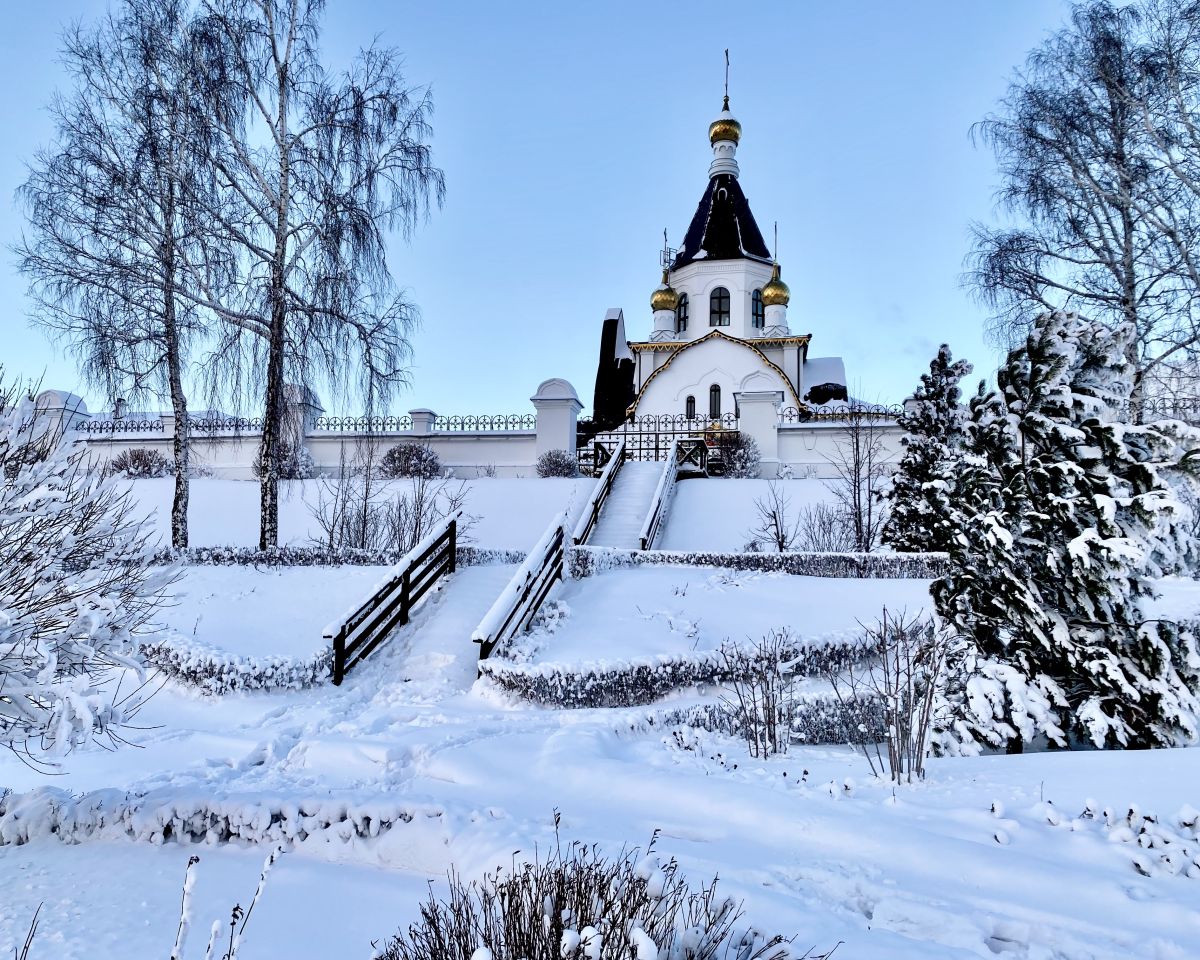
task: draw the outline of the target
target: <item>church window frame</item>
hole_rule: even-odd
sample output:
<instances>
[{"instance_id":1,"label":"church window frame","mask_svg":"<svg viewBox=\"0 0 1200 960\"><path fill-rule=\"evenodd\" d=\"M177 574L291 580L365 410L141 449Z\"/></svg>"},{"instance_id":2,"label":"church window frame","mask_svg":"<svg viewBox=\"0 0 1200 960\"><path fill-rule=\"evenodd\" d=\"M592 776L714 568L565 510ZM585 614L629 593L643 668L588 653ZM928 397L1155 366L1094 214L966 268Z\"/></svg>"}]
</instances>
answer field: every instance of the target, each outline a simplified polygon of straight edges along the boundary
<instances>
[{"instance_id":1,"label":"church window frame","mask_svg":"<svg viewBox=\"0 0 1200 960\"><path fill-rule=\"evenodd\" d=\"M753 329L765 329L765 306L763 302L761 289L755 289L752 294L752 310L751 312Z\"/></svg>"},{"instance_id":2,"label":"church window frame","mask_svg":"<svg viewBox=\"0 0 1200 960\"><path fill-rule=\"evenodd\" d=\"M675 322L677 334L687 332L690 308L688 293L682 293L679 298L676 310L676 318Z\"/></svg>"},{"instance_id":3,"label":"church window frame","mask_svg":"<svg viewBox=\"0 0 1200 960\"><path fill-rule=\"evenodd\" d=\"M709 387L709 420L719 420L721 417L721 389L719 385L714 383Z\"/></svg>"},{"instance_id":4,"label":"church window frame","mask_svg":"<svg viewBox=\"0 0 1200 960\"><path fill-rule=\"evenodd\" d=\"M687 395L685 402L685 419L692 420L696 419L696 400L694 395Z\"/></svg>"},{"instance_id":5,"label":"church window frame","mask_svg":"<svg viewBox=\"0 0 1200 960\"><path fill-rule=\"evenodd\" d=\"M730 325L731 311L731 296L729 290L723 286L718 286L711 291L709 299L710 305L710 315L709 326L714 327L726 327Z\"/></svg>"}]
</instances>

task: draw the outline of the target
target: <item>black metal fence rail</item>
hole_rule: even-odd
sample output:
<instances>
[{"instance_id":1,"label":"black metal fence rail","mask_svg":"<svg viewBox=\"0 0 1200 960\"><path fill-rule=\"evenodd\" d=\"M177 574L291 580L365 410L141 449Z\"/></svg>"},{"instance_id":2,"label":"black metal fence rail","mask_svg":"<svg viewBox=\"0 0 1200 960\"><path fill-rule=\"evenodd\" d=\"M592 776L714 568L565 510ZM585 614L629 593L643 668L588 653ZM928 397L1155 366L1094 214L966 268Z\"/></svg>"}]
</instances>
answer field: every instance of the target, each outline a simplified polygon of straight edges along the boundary
<instances>
[{"instance_id":1,"label":"black metal fence rail","mask_svg":"<svg viewBox=\"0 0 1200 960\"><path fill-rule=\"evenodd\" d=\"M436 417L433 422L433 431L446 432L464 431L469 432L478 431L482 432L497 431L531 430L536 427L536 417L533 413L521 415L457 415Z\"/></svg>"},{"instance_id":2,"label":"black metal fence rail","mask_svg":"<svg viewBox=\"0 0 1200 960\"><path fill-rule=\"evenodd\" d=\"M412 431L413 423L411 416L403 415L401 416L361 416L357 417L327 416L318 416L313 423L314 432L386 433Z\"/></svg>"},{"instance_id":3,"label":"black metal fence rail","mask_svg":"<svg viewBox=\"0 0 1200 960\"><path fill-rule=\"evenodd\" d=\"M456 533L460 511L453 514L411 551L398 567L397 572L342 621L327 628L324 636L333 646L333 683L339 686L349 670L364 659L396 628L408 623L412 609L436 584L441 577L455 572L457 546Z\"/></svg>"},{"instance_id":4,"label":"black metal fence rail","mask_svg":"<svg viewBox=\"0 0 1200 960\"><path fill-rule=\"evenodd\" d=\"M739 420L736 414L730 413L717 418L688 417L680 415L648 415L631 418L613 429L597 433L591 433L586 422L581 422L579 436L587 441L578 447L577 456L583 470L596 469L594 451L597 445L611 452L623 441L626 445L626 460L652 462L665 460L674 440L687 437L703 437L715 444L719 438L737 433Z\"/></svg>"},{"instance_id":5,"label":"black metal fence rail","mask_svg":"<svg viewBox=\"0 0 1200 960\"><path fill-rule=\"evenodd\" d=\"M621 441L615 451L610 455L599 444L594 452L597 461L607 457L595 487L573 534L573 544L579 545L587 542L597 523L602 509L611 491L617 476L625 460L625 442Z\"/></svg>"},{"instance_id":6,"label":"black metal fence rail","mask_svg":"<svg viewBox=\"0 0 1200 960\"><path fill-rule=\"evenodd\" d=\"M557 517L531 552L472 634L472 641L479 644L479 659L483 660L489 657L498 644L526 630L546 599L555 582L563 580L566 540L565 517Z\"/></svg>"},{"instance_id":7,"label":"black metal fence rail","mask_svg":"<svg viewBox=\"0 0 1200 960\"><path fill-rule=\"evenodd\" d=\"M894 420L904 413L904 404L875 404L852 402L850 403L795 407L791 406L782 408L779 413L780 423L844 422L856 419L871 419Z\"/></svg>"}]
</instances>

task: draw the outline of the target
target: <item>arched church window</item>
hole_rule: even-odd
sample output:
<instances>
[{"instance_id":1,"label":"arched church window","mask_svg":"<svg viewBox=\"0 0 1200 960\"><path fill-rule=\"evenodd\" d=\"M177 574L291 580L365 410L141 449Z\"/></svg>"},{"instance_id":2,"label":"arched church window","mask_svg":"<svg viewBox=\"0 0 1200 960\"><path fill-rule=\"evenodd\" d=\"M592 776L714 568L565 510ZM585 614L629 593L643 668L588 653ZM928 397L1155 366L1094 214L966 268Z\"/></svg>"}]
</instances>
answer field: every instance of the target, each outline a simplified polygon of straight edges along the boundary
<instances>
[{"instance_id":1,"label":"arched church window","mask_svg":"<svg viewBox=\"0 0 1200 960\"><path fill-rule=\"evenodd\" d=\"M688 419L695 419L696 415L696 404L695 397L691 395L686 397L685 406L685 417Z\"/></svg>"},{"instance_id":2,"label":"arched church window","mask_svg":"<svg viewBox=\"0 0 1200 960\"><path fill-rule=\"evenodd\" d=\"M709 395L709 418L713 420L721 419L721 390L718 384L714 384L710 386Z\"/></svg>"},{"instance_id":3,"label":"arched church window","mask_svg":"<svg viewBox=\"0 0 1200 960\"><path fill-rule=\"evenodd\" d=\"M765 325L765 307L763 302L761 289L754 289L752 296L752 327L755 329L763 329Z\"/></svg>"},{"instance_id":4,"label":"arched church window","mask_svg":"<svg viewBox=\"0 0 1200 960\"><path fill-rule=\"evenodd\" d=\"M687 330L689 315L689 299L687 294L684 293L680 295L676 309L676 333L683 333Z\"/></svg>"},{"instance_id":5,"label":"arched church window","mask_svg":"<svg viewBox=\"0 0 1200 960\"><path fill-rule=\"evenodd\" d=\"M710 293L710 326L717 327L730 325L730 293L725 287L717 287Z\"/></svg>"}]
</instances>

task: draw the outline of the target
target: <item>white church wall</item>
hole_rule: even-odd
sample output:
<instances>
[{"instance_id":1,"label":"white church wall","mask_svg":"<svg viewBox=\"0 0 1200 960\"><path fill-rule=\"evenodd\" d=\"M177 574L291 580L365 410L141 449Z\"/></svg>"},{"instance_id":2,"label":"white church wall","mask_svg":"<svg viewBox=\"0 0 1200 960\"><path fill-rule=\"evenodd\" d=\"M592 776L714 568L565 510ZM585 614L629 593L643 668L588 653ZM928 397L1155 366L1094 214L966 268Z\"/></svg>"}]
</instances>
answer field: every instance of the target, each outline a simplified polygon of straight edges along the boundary
<instances>
[{"instance_id":1,"label":"white church wall","mask_svg":"<svg viewBox=\"0 0 1200 960\"><path fill-rule=\"evenodd\" d=\"M830 422L811 424L782 424L778 426L778 457L781 467L786 466L795 478L835 479L838 475L835 465L840 457L838 443L845 445L846 435L844 424ZM900 440L904 431L893 422L880 422L875 427L882 441L883 463L892 464L899 460L903 452Z\"/></svg>"},{"instance_id":2,"label":"white church wall","mask_svg":"<svg viewBox=\"0 0 1200 960\"><path fill-rule=\"evenodd\" d=\"M733 336L750 339L760 333L752 327L751 297L754 290L762 288L770 279L773 267L751 260L731 260L694 261L671 274L671 283L680 294L687 293L689 298L689 320L687 332L678 339L689 341L696 340L716 329ZM711 292L721 285L730 291L730 325L722 327L710 327L709 299Z\"/></svg>"},{"instance_id":3,"label":"white church wall","mask_svg":"<svg viewBox=\"0 0 1200 960\"><path fill-rule=\"evenodd\" d=\"M761 357L749 348L721 338L715 338L705 343L676 354L669 368L649 382L637 405L636 415L684 415L687 395L695 396L697 416L704 417L709 415L709 390L714 383L721 388L721 413L734 413L735 394L741 391L743 383L748 378L760 373L771 378L771 388L782 391L785 405L794 404L793 396L788 385L773 371L764 365ZM765 389L765 385L756 380L755 390Z\"/></svg>"}]
</instances>

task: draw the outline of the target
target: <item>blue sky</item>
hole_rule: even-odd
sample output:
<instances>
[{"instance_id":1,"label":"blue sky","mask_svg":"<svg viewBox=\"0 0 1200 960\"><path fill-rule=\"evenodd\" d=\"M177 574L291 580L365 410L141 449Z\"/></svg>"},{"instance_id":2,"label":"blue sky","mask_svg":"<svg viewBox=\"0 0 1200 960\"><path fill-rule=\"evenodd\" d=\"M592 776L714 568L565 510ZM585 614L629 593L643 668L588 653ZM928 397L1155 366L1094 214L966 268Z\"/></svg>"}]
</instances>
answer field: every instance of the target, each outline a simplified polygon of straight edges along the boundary
<instances>
[{"instance_id":1,"label":"blue sky","mask_svg":"<svg viewBox=\"0 0 1200 960\"><path fill-rule=\"evenodd\" d=\"M969 141L969 126L995 107L1015 66L1067 15L1066 0L953 0L756 3L402 3L379 0L329 0L324 41L327 62L336 66L374 36L404 52L410 82L433 85L436 160L447 172L447 203L407 244L396 237L390 255L395 275L421 306L424 322L415 339L414 384L394 401L396 411L424 405L444 413L526 413L530 394L545 377L566 376L590 406L601 322L608 307L622 306L631 338L647 336L663 227L677 245L707 181L707 124L720 108L724 47L732 49L731 101L744 130L738 156L743 186L765 235L779 222L779 258L792 292L789 319L794 332L813 334L812 355L844 355L853 393L872 399L901 400L943 340L988 373L998 358L982 339L983 312L959 283L971 219L993 219L994 159ZM0 36L0 130L0 239L7 247L21 234L22 218L12 199L30 156L52 135L44 104L68 80L57 60L62 23L104 11L106 0L55 0L19 6ZM79 389L72 363L26 320L25 285L6 251L0 268L0 359L11 372L41 377L47 386ZM108 399L83 390L94 406Z\"/></svg>"}]
</instances>

